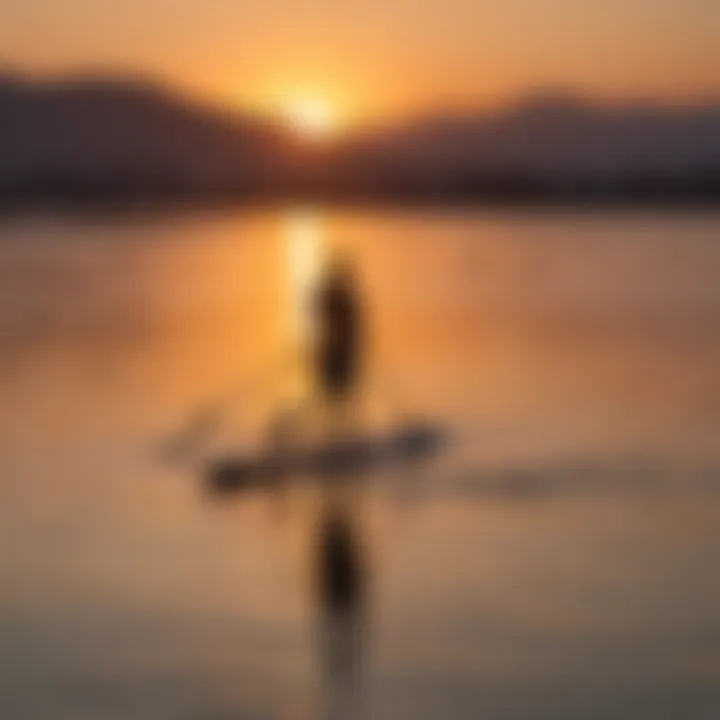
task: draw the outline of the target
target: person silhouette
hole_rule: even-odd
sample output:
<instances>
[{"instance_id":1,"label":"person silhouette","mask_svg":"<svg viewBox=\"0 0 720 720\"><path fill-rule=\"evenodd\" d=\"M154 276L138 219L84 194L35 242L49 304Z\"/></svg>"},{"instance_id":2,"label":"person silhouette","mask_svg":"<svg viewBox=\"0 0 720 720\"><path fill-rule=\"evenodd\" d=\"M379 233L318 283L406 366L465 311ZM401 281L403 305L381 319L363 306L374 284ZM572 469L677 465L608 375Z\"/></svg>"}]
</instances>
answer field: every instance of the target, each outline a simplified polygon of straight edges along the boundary
<instances>
[{"instance_id":1,"label":"person silhouette","mask_svg":"<svg viewBox=\"0 0 720 720\"><path fill-rule=\"evenodd\" d=\"M317 290L314 299L313 309L316 328L316 344L312 361L315 384L322 398L326 400L348 400L358 389L361 368L362 344L362 313L353 273L348 263L335 258Z\"/></svg>"}]
</instances>

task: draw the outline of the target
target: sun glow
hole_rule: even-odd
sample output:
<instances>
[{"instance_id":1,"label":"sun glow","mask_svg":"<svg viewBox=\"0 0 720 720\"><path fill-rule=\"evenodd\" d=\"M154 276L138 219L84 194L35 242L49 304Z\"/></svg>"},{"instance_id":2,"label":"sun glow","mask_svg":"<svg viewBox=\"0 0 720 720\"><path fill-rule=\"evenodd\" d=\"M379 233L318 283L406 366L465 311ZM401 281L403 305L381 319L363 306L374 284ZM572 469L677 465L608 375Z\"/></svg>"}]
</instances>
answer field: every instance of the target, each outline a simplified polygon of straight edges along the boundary
<instances>
[{"instance_id":1,"label":"sun glow","mask_svg":"<svg viewBox=\"0 0 720 720\"><path fill-rule=\"evenodd\" d=\"M301 136L312 139L321 139L330 136L336 132L338 123L336 114L331 106L324 100L314 97L297 97L286 102L282 111L288 124Z\"/></svg>"}]
</instances>

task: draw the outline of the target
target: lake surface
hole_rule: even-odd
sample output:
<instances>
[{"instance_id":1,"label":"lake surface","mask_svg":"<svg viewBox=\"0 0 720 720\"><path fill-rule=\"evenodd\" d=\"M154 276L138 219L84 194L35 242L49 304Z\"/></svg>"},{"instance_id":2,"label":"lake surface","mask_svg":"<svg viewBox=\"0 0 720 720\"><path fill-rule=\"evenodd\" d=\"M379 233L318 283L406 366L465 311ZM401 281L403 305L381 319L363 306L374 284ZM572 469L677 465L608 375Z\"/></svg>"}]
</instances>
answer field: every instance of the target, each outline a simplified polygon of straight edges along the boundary
<instances>
[{"instance_id":1,"label":"lake surface","mask_svg":"<svg viewBox=\"0 0 720 720\"><path fill-rule=\"evenodd\" d=\"M8 217L0 220L0 709L3 718L203 720L336 717L409 718L709 720L720 714L720 215L711 213L474 211L373 213L292 210L141 217ZM196 467L169 465L158 448L194 409L256 372L300 326L298 289L321 254L339 251L352 258L360 276L370 335L368 376L385 379L374 394L402 415L438 417L453 433L453 445L446 455L397 484L397 477L369 478L354 488L358 529L369 570L369 594L351 688L323 669L323 619L315 598L313 573L319 501L311 482L280 496L258 493L222 501L205 495ZM264 379L241 391L223 440L248 449L258 442L278 384Z\"/></svg>"}]
</instances>

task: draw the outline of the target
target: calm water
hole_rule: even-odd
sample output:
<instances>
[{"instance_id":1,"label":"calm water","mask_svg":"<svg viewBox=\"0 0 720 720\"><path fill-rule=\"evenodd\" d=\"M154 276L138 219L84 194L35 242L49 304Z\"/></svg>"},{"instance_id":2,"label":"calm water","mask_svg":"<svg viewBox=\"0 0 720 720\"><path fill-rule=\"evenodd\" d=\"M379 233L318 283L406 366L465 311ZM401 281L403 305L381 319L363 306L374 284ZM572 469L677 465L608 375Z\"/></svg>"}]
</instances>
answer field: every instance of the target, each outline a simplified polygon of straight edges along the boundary
<instances>
[{"instance_id":1,"label":"calm water","mask_svg":"<svg viewBox=\"0 0 720 720\"><path fill-rule=\"evenodd\" d=\"M3 718L216 720L334 716L382 718L653 718L718 718L720 707L720 214L545 214L498 212L375 215L290 212L85 220L42 218L0 220L0 714ZM456 435L452 451L397 490L390 478L376 479L357 490L359 530L369 563L371 588L356 686L346 693L323 669L312 570L317 501L310 487L280 499L257 494L223 503L205 496L193 467L169 467L157 450L162 438L200 404L222 393L273 355L299 321L290 301L292 281L326 246L340 246L356 260L370 317L373 373L397 394L397 407L441 418ZM255 443L274 389L259 381L234 410L227 436L242 447Z\"/></svg>"}]
</instances>

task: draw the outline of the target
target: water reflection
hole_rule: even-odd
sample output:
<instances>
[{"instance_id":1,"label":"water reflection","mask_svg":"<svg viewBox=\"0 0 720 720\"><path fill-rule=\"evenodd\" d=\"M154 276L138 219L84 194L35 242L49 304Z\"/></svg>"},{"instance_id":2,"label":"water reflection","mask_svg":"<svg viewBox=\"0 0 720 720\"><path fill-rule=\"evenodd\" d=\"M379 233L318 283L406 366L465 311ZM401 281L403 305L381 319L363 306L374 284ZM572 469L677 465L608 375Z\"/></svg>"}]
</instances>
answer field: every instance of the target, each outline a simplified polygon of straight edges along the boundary
<instances>
[{"instance_id":1,"label":"water reflection","mask_svg":"<svg viewBox=\"0 0 720 720\"><path fill-rule=\"evenodd\" d=\"M287 214L282 225L282 243L284 250L284 273L287 299L284 310L285 322L280 324L284 327L285 339L291 351L300 361L292 367L291 392L299 399L308 392L309 380L304 360L309 352L313 341L312 305L317 284L323 272L323 267L326 262L328 240L324 223L320 215L310 210L299 209Z\"/></svg>"},{"instance_id":2,"label":"water reflection","mask_svg":"<svg viewBox=\"0 0 720 720\"><path fill-rule=\"evenodd\" d=\"M284 493L284 522L268 522L266 492L237 503L198 502L197 475L168 472L145 452L152 439L204 398L252 372L279 344L284 284L285 218L207 217L192 225L182 217L145 228L102 222L86 233L57 219L0 230L0 317L2 321L2 388L0 628L4 672L0 685L0 714L6 717L246 718L299 717L284 709L322 705L328 716L348 717L342 706L374 718L676 718L718 713L718 482L719 450L718 218L602 215L575 217L472 214L326 217L327 238L355 236L352 257L362 270L364 308L371 311L373 361L398 368L407 393L463 431L459 472L442 473L398 532L376 483L336 506L326 491L348 477L312 478L312 492ZM332 632L333 617L321 593L321 527L338 515L360 553L359 602L341 617L359 618L358 631ZM267 431L269 380L238 404L233 452L251 452ZM26 338L22 317L41 318ZM692 477L673 468L697 467Z\"/></svg>"},{"instance_id":3,"label":"water reflection","mask_svg":"<svg viewBox=\"0 0 720 720\"><path fill-rule=\"evenodd\" d=\"M366 624L368 577L367 559L363 551L358 528L357 508L350 496L329 490L324 498L322 514L319 518L316 537L317 547L316 591L319 627L318 643L321 654L322 681L321 716L328 718L359 717L361 701L360 693L363 670L363 658L368 631Z\"/></svg>"}]
</instances>

